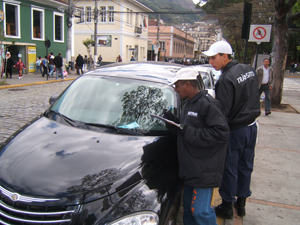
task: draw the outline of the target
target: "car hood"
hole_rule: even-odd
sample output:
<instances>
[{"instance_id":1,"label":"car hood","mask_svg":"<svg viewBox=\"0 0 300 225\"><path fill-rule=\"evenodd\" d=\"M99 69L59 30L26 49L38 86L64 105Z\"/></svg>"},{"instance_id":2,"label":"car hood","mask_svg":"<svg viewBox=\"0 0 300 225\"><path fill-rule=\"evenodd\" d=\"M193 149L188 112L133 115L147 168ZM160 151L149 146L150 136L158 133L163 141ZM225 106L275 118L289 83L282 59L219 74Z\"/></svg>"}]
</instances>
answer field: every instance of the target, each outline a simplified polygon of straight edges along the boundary
<instances>
[{"instance_id":1,"label":"car hood","mask_svg":"<svg viewBox=\"0 0 300 225\"><path fill-rule=\"evenodd\" d=\"M17 193L23 196L28 196L37 198L58 199L68 204L73 203L80 203L94 200L108 195L136 183L142 179L142 169L143 167L142 156L144 152L144 147L156 141L158 137L120 135L113 133L107 133L104 128L102 132L98 132L70 127L42 117L29 126L21 132L4 147L0 153L0 184L2 188L12 193Z\"/></svg>"}]
</instances>

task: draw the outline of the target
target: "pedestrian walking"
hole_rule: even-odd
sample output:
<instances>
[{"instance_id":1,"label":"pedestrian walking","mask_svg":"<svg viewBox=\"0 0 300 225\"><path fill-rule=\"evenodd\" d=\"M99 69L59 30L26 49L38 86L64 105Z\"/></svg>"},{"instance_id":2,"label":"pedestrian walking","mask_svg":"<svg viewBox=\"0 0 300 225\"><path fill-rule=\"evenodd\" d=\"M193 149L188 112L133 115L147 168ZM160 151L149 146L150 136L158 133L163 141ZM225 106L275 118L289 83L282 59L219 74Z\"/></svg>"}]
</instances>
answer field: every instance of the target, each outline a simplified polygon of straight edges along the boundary
<instances>
[{"instance_id":1,"label":"pedestrian walking","mask_svg":"<svg viewBox=\"0 0 300 225\"><path fill-rule=\"evenodd\" d=\"M261 95L263 91L265 95L265 114L267 117L270 113L271 115L271 105L270 94L270 90L272 90L273 85L274 81L273 76L274 72L272 68L269 66L270 62L268 58L265 58L263 62L263 65L258 68L257 67L256 73L258 77L259 87L259 94Z\"/></svg>"},{"instance_id":2,"label":"pedestrian walking","mask_svg":"<svg viewBox=\"0 0 300 225\"><path fill-rule=\"evenodd\" d=\"M62 67L63 67L63 60L61 56L62 54L60 51L59 54L55 57L54 61L56 69L56 80L58 80L59 73L61 75L61 79L64 79Z\"/></svg>"},{"instance_id":3,"label":"pedestrian walking","mask_svg":"<svg viewBox=\"0 0 300 225\"><path fill-rule=\"evenodd\" d=\"M54 59L55 58L52 51L49 56L49 57L48 61L49 59L48 64L50 70L49 75L50 76L53 78L54 77L53 72L54 74L54 66L55 68Z\"/></svg>"},{"instance_id":4,"label":"pedestrian walking","mask_svg":"<svg viewBox=\"0 0 300 225\"><path fill-rule=\"evenodd\" d=\"M209 63L217 70L222 70L222 74L216 84L216 99L220 101L230 129L230 137L226 157L224 173L221 186L219 192L222 198L222 202L215 210L217 215L230 220L233 216L233 202L238 214L241 217L246 214L245 209L246 198L251 195L250 184L253 167L254 153L257 134L256 118L260 115L260 106L258 82L258 78L251 66L239 63L231 58L232 53L232 49L229 43L225 41L218 41L211 45L208 51L205 51L204 54L209 57Z\"/></svg>"},{"instance_id":5,"label":"pedestrian walking","mask_svg":"<svg viewBox=\"0 0 300 225\"><path fill-rule=\"evenodd\" d=\"M77 74L80 75L80 71L81 69L81 74L83 74L83 70L82 69L84 62L84 60L80 53L78 53L78 55L76 59L76 64Z\"/></svg>"},{"instance_id":6,"label":"pedestrian walking","mask_svg":"<svg viewBox=\"0 0 300 225\"><path fill-rule=\"evenodd\" d=\"M132 56L130 60L131 61L135 61L134 57Z\"/></svg>"},{"instance_id":7,"label":"pedestrian walking","mask_svg":"<svg viewBox=\"0 0 300 225\"><path fill-rule=\"evenodd\" d=\"M41 66L42 61L41 56L39 56L36 62L36 73L37 75L40 70L41 74L43 74L42 65Z\"/></svg>"},{"instance_id":8,"label":"pedestrian walking","mask_svg":"<svg viewBox=\"0 0 300 225\"><path fill-rule=\"evenodd\" d=\"M177 135L178 156L179 164L179 177L184 181L184 193L183 200L184 212L183 221L185 225L194 225L205 224L216 225L216 216L214 210L210 207L212 192L214 187L219 187L221 183L225 160L226 151L229 137L229 128L225 117L222 112L221 107L218 101L209 95L207 91L201 88L197 80L198 71L192 68L183 68L178 71L175 78L171 84L175 84L175 90L181 99L187 99L183 107L179 118L172 113L171 110L164 110L164 117L177 123L180 124L180 128L166 123L167 128Z\"/></svg>"},{"instance_id":9,"label":"pedestrian walking","mask_svg":"<svg viewBox=\"0 0 300 225\"><path fill-rule=\"evenodd\" d=\"M12 73L13 67L15 64L15 63L11 56L10 52L7 52L5 58L3 62L4 73L6 78L8 78L12 79Z\"/></svg>"},{"instance_id":10,"label":"pedestrian walking","mask_svg":"<svg viewBox=\"0 0 300 225\"><path fill-rule=\"evenodd\" d=\"M292 61L290 73L294 73L295 69L295 63L293 62Z\"/></svg>"},{"instance_id":11,"label":"pedestrian walking","mask_svg":"<svg viewBox=\"0 0 300 225\"><path fill-rule=\"evenodd\" d=\"M87 55L86 54L83 60L84 60L83 69L83 71L86 72L87 71L87 67L88 61Z\"/></svg>"},{"instance_id":12,"label":"pedestrian walking","mask_svg":"<svg viewBox=\"0 0 300 225\"><path fill-rule=\"evenodd\" d=\"M46 55L45 57L42 61L41 66L43 67L43 71L42 76L43 78L46 74L48 77L48 60Z\"/></svg>"},{"instance_id":13,"label":"pedestrian walking","mask_svg":"<svg viewBox=\"0 0 300 225\"><path fill-rule=\"evenodd\" d=\"M22 75L23 69L26 69L25 65L23 64L25 63L23 63L21 58L19 58L19 60L14 67L18 70L19 74L19 79L22 79L23 77L23 73Z\"/></svg>"},{"instance_id":14,"label":"pedestrian walking","mask_svg":"<svg viewBox=\"0 0 300 225\"><path fill-rule=\"evenodd\" d=\"M118 56L117 57L116 62L122 62L122 59L120 55Z\"/></svg>"},{"instance_id":15,"label":"pedestrian walking","mask_svg":"<svg viewBox=\"0 0 300 225\"><path fill-rule=\"evenodd\" d=\"M101 55L98 57L98 65L101 66L102 60L103 59Z\"/></svg>"}]
</instances>

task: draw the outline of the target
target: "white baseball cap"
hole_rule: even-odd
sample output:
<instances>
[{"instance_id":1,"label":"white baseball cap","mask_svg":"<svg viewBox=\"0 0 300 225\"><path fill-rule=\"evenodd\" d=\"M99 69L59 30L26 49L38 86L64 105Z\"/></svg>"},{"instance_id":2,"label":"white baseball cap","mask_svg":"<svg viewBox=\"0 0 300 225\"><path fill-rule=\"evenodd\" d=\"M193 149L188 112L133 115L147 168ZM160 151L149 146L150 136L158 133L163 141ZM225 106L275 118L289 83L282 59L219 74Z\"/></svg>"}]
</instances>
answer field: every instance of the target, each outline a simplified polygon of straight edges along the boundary
<instances>
[{"instance_id":1,"label":"white baseball cap","mask_svg":"<svg viewBox=\"0 0 300 225\"><path fill-rule=\"evenodd\" d=\"M210 47L208 51L203 52L203 54L204 54L209 57L213 56L219 53L228 54L232 55L232 49L229 43L225 41L219 41L214 43L210 46Z\"/></svg>"},{"instance_id":2,"label":"white baseball cap","mask_svg":"<svg viewBox=\"0 0 300 225\"><path fill-rule=\"evenodd\" d=\"M173 85L175 83L179 80L197 80L197 77L199 74L198 70L196 68L192 68L188 67L186 68L182 68L179 70L177 72L174 79L172 81L169 85Z\"/></svg>"}]
</instances>

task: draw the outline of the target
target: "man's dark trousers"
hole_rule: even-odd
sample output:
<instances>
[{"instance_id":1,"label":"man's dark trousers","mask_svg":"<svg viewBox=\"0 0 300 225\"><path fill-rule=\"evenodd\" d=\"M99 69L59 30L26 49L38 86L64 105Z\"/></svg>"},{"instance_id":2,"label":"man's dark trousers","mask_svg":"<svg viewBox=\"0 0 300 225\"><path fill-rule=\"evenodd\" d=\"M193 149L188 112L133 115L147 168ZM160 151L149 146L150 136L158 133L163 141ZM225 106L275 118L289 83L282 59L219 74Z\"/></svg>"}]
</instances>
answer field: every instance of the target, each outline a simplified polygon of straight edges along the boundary
<instances>
[{"instance_id":1,"label":"man's dark trousers","mask_svg":"<svg viewBox=\"0 0 300 225\"><path fill-rule=\"evenodd\" d=\"M235 196L246 198L251 195L250 186L251 178L251 174L253 170L254 153L256 141L257 132L257 128L256 124L253 125L237 129L230 132L230 137L227 151L226 155L225 168L222 183L219 192L223 200L227 202L235 202Z\"/></svg>"},{"instance_id":2,"label":"man's dark trousers","mask_svg":"<svg viewBox=\"0 0 300 225\"><path fill-rule=\"evenodd\" d=\"M265 111L268 112L266 111L271 111L271 105L270 96L270 92L269 85L267 84L262 84L259 90L259 94L261 95L263 91L265 95Z\"/></svg>"}]
</instances>

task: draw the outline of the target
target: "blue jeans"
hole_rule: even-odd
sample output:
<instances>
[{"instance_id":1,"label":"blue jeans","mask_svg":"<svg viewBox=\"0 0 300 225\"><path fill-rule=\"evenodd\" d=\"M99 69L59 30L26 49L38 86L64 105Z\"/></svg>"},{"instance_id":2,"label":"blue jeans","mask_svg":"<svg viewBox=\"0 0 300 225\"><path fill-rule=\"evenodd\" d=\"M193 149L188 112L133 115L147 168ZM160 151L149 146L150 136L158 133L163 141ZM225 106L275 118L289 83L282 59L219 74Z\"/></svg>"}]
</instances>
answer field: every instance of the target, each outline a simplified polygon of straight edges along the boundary
<instances>
[{"instance_id":1,"label":"blue jeans","mask_svg":"<svg viewBox=\"0 0 300 225\"><path fill-rule=\"evenodd\" d=\"M224 172L221 187L219 188L219 192L223 200L227 202L235 202L235 196L245 198L249 197L251 194L250 188L251 176L253 169L254 154L256 141L257 131L257 127L255 123L254 125L241 128L234 130L230 132L230 137L227 151L226 156Z\"/></svg>"},{"instance_id":2,"label":"blue jeans","mask_svg":"<svg viewBox=\"0 0 300 225\"><path fill-rule=\"evenodd\" d=\"M49 76L53 77L54 69L54 65L50 64L49 63L50 73L49 71Z\"/></svg>"},{"instance_id":3,"label":"blue jeans","mask_svg":"<svg viewBox=\"0 0 300 225\"><path fill-rule=\"evenodd\" d=\"M56 79L58 79L58 74L60 73L61 74L61 78L64 79L62 68L63 67L56 67Z\"/></svg>"},{"instance_id":4,"label":"blue jeans","mask_svg":"<svg viewBox=\"0 0 300 225\"><path fill-rule=\"evenodd\" d=\"M268 112L266 111L271 111L271 105L270 96L270 92L269 85L267 84L264 85L262 84L259 90L260 95L261 95L263 91L265 95L265 111Z\"/></svg>"},{"instance_id":5,"label":"blue jeans","mask_svg":"<svg viewBox=\"0 0 300 225\"><path fill-rule=\"evenodd\" d=\"M40 70L41 74L43 74L42 67L43 66L36 66L36 75Z\"/></svg>"},{"instance_id":6,"label":"blue jeans","mask_svg":"<svg viewBox=\"0 0 300 225\"><path fill-rule=\"evenodd\" d=\"M216 216L214 210L210 207L211 203L211 199L213 188L194 188L186 186L184 186L184 191L183 202L184 212L183 219L184 225L216 225Z\"/></svg>"}]
</instances>

